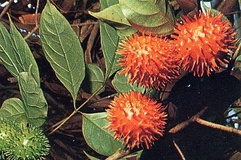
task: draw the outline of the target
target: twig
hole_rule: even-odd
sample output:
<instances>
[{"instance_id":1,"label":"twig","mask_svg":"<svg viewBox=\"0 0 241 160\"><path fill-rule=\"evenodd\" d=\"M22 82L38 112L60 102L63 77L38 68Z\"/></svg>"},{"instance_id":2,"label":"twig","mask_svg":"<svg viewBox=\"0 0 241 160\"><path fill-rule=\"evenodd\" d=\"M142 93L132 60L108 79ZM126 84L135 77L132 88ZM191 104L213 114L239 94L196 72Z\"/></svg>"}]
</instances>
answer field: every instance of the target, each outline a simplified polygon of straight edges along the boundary
<instances>
[{"instance_id":1,"label":"twig","mask_svg":"<svg viewBox=\"0 0 241 160\"><path fill-rule=\"evenodd\" d=\"M35 27L31 30L32 31L28 33L24 38L25 39L29 38L37 29L38 31L39 26L38 21L38 14L39 4L39 0L37 0L36 8L35 13Z\"/></svg>"},{"instance_id":2,"label":"twig","mask_svg":"<svg viewBox=\"0 0 241 160\"><path fill-rule=\"evenodd\" d=\"M49 128L48 130L53 129L51 128L55 128L48 134L51 134L55 132L57 130L66 122L81 109L86 103L90 101L90 99L94 97L104 86L105 85L101 85L89 98L76 109L67 117L59 122L58 122L54 125Z\"/></svg>"},{"instance_id":3,"label":"twig","mask_svg":"<svg viewBox=\"0 0 241 160\"><path fill-rule=\"evenodd\" d=\"M0 19L2 19L2 16L6 13L10 6L13 1L14 0L9 0L9 1L8 5L4 8L0 15Z\"/></svg>"},{"instance_id":4,"label":"twig","mask_svg":"<svg viewBox=\"0 0 241 160\"><path fill-rule=\"evenodd\" d=\"M93 25L98 24L100 23L95 21L95 22L90 21L92 22L86 22L74 24L71 24L72 27L76 27L88 25L92 25L93 23Z\"/></svg>"},{"instance_id":5,"label":"twig","mask_svg":"<svg viewBox=\"0 0 241 160\"><path fill-rule=\"evenodd\" d=\"M181 150L174 140L173 139L173 143L178 152L182 159L182 160L186 160L186 159Z\"/></svg>"},{"instance_id":6,"label":"twig","mask_svg":"<svg viewBox=\"0 0 241 160\"><path fill-rule=\"evenodd\" d=\"M205 111L207 108L208 107L204 107L203 109L193 116L187 120L181 123L180 123L174 127L169 130L170 131L168 132L173 134L183 129L191 123L195 121L195 119L200 117Z\"/></svg>"},{"instance_id":7,"label":"twig","mask_svg":"<svg viewBox=\"0 0 241 160\"><path fill-rule=\"evenodd\" d=\"M193 120L196 122L202 125L216 129L223 130L221 131L226 131L231 133L235 133L236 134L241 135L241 130L236 129L232 127L229 127L222 125L207 121L197 117Z\"/></svg>"},{"instance_id":8,"label":"twig","mask_svg":"<svg viewBox=\"0 0 241 160\"><path fill-rule=\"evenodd\" d=\"M128 149L118 149L115 153L105 159L108 160L117 160L123 158L123 157L128 155L130 152L130 150Z\"/></svg>"}]
</instances>

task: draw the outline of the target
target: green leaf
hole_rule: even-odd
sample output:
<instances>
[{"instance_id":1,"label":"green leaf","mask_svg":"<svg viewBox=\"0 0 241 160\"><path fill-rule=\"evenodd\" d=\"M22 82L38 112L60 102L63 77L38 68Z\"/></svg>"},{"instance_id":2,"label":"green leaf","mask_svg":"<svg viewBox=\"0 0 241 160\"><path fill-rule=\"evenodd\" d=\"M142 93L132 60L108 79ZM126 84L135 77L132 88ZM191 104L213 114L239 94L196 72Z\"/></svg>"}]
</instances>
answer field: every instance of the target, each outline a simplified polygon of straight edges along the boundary
<instances>
[{"instance_id":1,"label":"green leaf","mask_svg":"<svg viewBox=\"0 0 241 160\"><path fill-rule=\"evenodd\" d=\"M10 33L12 42L12 46L15 54L13 55L16 57L16 61L17 67L18 67L20 72L28 72L28 71L31 65L31 68L33 76L38 84L40 85L40 81L39 70L37 64L33 55L28 45L21 34L19 32L10 19Z\"/></svg>"},{"instance_id":2,"label":"green leaf","mask_svg":"<svg viewBox=\"0 0 241 160\"><path fill-rule=\"evenodd\" d=\"M118 66L117 65L118 62L117 61L120 56L115 53L118 45L119 39L119 38L115 29L108 25L108 24L101 22L100 26L101 44L104 55L106 68L106 78L110 77L114 73L121 68Z\"/></svg>"},{"instance_id":3,"label":"green leaf","mask_svg":"<svg viewBox=\"0 0 241 160\"><path fill-rule=\"evenodd\" d=\"M40 24L40 38L45 55L50 64L54 70L57 77L59 79L72 95L74 102L76 101L77 95L81 84L85 76L85 66L84 61L83 50L80 44L78 37L73 30L68 22L62 14L48 1L42 13Z\"/></svg>"},{"instance_id":4,"label":"green leaf","mask_svg":"<svg viewBox=\"0 0 241 160\"><path fill-rule=\"evenodd\" d=\"M112 83L117 92L124 93L131 91L136 91L144 93L145 89L144 87L139 87L135 84L132 84L128 83L127 78L125 75L120 75L118 71L115 75L114 80L113 78Z\"/></svg>"},{"instance_id":5,"label":"green leaf","mask_svg":"<svg viewBox=\"0 0 241 160\"><path fill-rule=\"evenodd\" d=\"M174 18L171 10L170 7L165 0L159 1L158 2L154 1L149 1L129 0L120 0L121 8L122 12L132 25L132 27L133 27L143 32L152 32L154 33L166 35L172 33L172 32L174 28Z\"/></svg>"},{"instance_id":6,"label":"green leaf","mask_svg":"<svg viewBox=\"0 0 241 160\"><path fill-rule=\"evenodd\" d=\"M93 12L89 11L90 14L95 17L99 19L104 21L105 22L115 25L124 25L131 26L127 19L124 16L120 8L120 5L119 4L115 4L115 5L109 7L99 12Z\"/></svg>"},{"instance_id":7,"label":"green leaf","mask_svg":"<svg viewBox=\"0 0 241 160\"><path fill-rule=\"evenodd\" d=\"M5 27L1 22L0 24L0 49L1 55L0 53L0 58L2 62L9 72L15 77L17 77L20 71L21 71L19 66L17 65L17 61L15 55L12 45L11 39L10 35Z\"/></svg>"},{"instance_id":8,"label":"green leaf","mask_svg":"<svg viewBox=\"0 0 241 160\"><path fill-rule=\"evenodd\" d=\"M116 30L109 25L103 22L100 22L100 28L101 44L104 56L106 68L105 78L107 79L108 78L120 68L115 64L117 64L117 60L119 56L115 53L119 42L119 38L117 34ZM118 0L100 0L101 10L101 11L109 7L118 3Z\"/></svg>"},{"instance_id":9,"label":"green leaf","mask_svg":"<svg viewBox=\"0 0 241 160\"><path fill-rule=\"evenodd\" d=\"M88 87L89 91L89 93L94 93L99 87L105 83L104 75L102 71L97 65L91 64L87 64L86 67L86 75L87 83L88 83L90 84L85 84L87 85L83 87ZM99 94L105 90L104 88L97 94Z\"/></svg>"},{"instance_id":10,"label":"green leaf","mask_svg":"<svg viewBox=\"0 0 241 160\"><path fill-rule=\"evenodd\" d=\"M137 29L134 28L130 26L125 26L127 27L119 27L121 28L117 27L116 26L118 36L120 37L120 41L123 39L125 39L130 36L136 32L137 32Z\"/></svg>"},{"instance_id":11,"label":"green leaf","mask_svg":"<svg viewBox=\"0 0 241 160\"><path fill-rule=\"evenodd\" d=\"M48 108L47 103L41 88L40 87L33 76L30 68L29 72L21 72L18 79L20 91L23 101L26 113L27 119L28 117L29 122L38 127L44 124L45 120L46 120Z\"/></svg>"},{"instance_id":12,"label":"green leaf","mask_svg":"<svg viewBox=\"0 0 241 160\"><path fill-rule=\"evenodd\" d=\"M99 159L93 156L92 156L86 152L84 151L83 151L85 155L90 159L88 160L99 160Z\"/></svg>"},{"instance_id":13,"label":"green leaf","mask_svg":"<svg viewBox=\"0 0 241 160\"><path fill-rule=\"evenodd\" d=\"M101 11L102 10L113 5L117 4L119 1L120 0L100 0L101 7Z\"/></svg>"},{"instance_id":14,"label":"green leaf","mask_svg":"<svg viewBox=\"0 0 241 160\"><path fill-rule=\"evenodd\" d=\"M108 123L106 119L107 115L107 113L106 112L103 112L99 113L89 114L83 113L83 120L82 129L84 137L88 145L94 150L98 153L103 155L108 156L112 155L117 149L125 147L123 146L122 146L120 141L114 140L113 133L110 133L107 129L103 128L108 125Z\"/></svg>"},{"instance_id":15,"label":"green leaf","mask_svg":"<svg viewBox=\"0 0 241 160\"><path fill-rule=\"evenodd\" d=\"M19 73L22 72L28 71L30 66L32 66L33 72L34 77L39 84L40 84L40 80L38 67L33 55L28 45L22 36L18 31L10 19L10 34L7 30L1 23L0 26L0 49L1 55L0 53L0 58L4 65L11 74L16 78L17 78Z\"/></svg>"},{"instance_id":16,"label":"green leaf","mask_svg":"<svg viewBox=\"0 0 241 160\"><path fill-rule=\"evenodd\" d=\"M0 111L0 117L3 118L10 119L14 121L20 122L27 123L27 119L25 113L24 105L22 101L18 98L10 98L6 100L5 100L2 105Z\"/></svg>"},{"instance_id":17,"label":"green leaf","mask_svg":"<svg viewBox=\"0 0 241 160\"><path fill-rule=\"evenodd\" d=\"M132 9L134 13L135 12L143 15L149 15L158 14L160 11L160 7L161 6L157 5L161 3L166 1L164 0L160 1L159 0L157 4L156 1L150 0L146 1L134 0L119 0L119 3L122 5L124 5Z\"/></svg>"},{"instance_id":18,"label":"green leaf","mask_svg":"<svg viewBox=\"0 0 241 160\"><path fill-rule=\"evenodd\" d=\"M133 11L133 10L126 6L124 6L123 5L122 10L127 18L133 23L137 24L141 25L140 24L147 27L155 27L163 25L167 22L164 16L163 17L161 12L157 13L159 14L150 15L152 16L146 15L142 15L138 13Z\"/></svg>"}]
</instances>

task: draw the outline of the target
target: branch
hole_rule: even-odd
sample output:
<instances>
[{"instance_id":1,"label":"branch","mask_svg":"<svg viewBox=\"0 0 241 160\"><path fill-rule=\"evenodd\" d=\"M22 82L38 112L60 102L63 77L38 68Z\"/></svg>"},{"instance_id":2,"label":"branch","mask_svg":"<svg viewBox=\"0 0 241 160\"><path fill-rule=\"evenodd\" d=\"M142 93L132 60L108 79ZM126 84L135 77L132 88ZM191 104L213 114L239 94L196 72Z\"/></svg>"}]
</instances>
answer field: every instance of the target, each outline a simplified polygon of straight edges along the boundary
<instances>
[{"instance_id":1,"label":"branch","mask_svg":"<svg viewBox=\"0 0 241 160\"><path fill-rule=\"evenodd\" d=\"M90 99L94 97L104 86L105 85L101 85L90 97L77 108L67 117L64 119L58 122L49 128L50 129L45 130L45 132L50 130L53 129L49 134L49 135L53 133L57 130L64 124L81 109L84 105L90 101Z\"/></svg>"},{"instance_id":2,"label":"branch","mask_svg":"<svg viewBox=\"0 0 241 160\"><path fill-rule=\"evenodd\" d=\"M173 143L178 152L181 157L182 160L185 160L186 159L181 150L174 140L173 139Z\"/></svg>"},{"instance_id":3,"label":"branch","mask_svg":"<svg viewBox=\"0 0 241 160\"><path fill-rule=\"evenodd\" d=\"M183 122L180 123L169 130L170 131L168 132L173 134L183 129L191 123L193 122L202 115L204 115L202 114L206 111L207 107L204 107L203 109L193 116L187 120Z\"/></svg>"},{"instance_id":4,"label":"branch","mask_svg":"<svg viewBox=\"0 0 241 160\"><path fill-rule=\"evenodd\" d=\"M7 3L7 7L6 5L5 7L1 13L0 15L0 19L2 19L3 15L6 13L10 6L13 1L14 0L9 0L8 5Z\"/></svg>"},{"instance_id":5,"label":"branch","mask_svg":"<svg viewBox=\"0 0 241 160\"><path fill-rule=\"evenodd\" d=\"M118 149L115 153L105 159L108 160L117 160L121 158L122 158L130 153L130 150L128 149Z\"/></svg>"},{"instance_id":6,"label":"branch","mask_svg":"<svg viewBox=\"0 0 241 160\"><path fill-rule=\"evenodd\" d=\"M222 125L207 121L197 117L193 120L196 122L202 125L216 129L223 130L221 131L226 131L231 133L235 133L236 134L241 135L241 130L236 129L232 127L229 127Z\"/></svg>"},{"instance_id":7,"label":"branch","mask_svg":"<svg viewBox=\"0 0 241 160\"><path fill-rule=\"evenodd\" d=\"M202 110L187 120L181 123L180 123L169 130L169 133L173 133L172 134L176 133L181 130L183 129L191 123L196 122L202 125L216 129L217 129L228 132L233 133L240 135L241 135L241 130L236 129L232 127L229 127L222 125L207 121L200 118L199 117L204 113L207 108L208 107L204 107Z\"/></svg>"},{"instance_id":8,"label":"branch","mask_svg":"<svg viewBox=\"0 0 241 160\"><path fill-rule=\"evenodd\" d=\"M40 0L37 0L36 8L35 13L35 26L32 30L32 31L27 34L24 38L25 39L29 38L34 32L38 30L39 26L38 21L38 14L39 4Z\"/></svg>"}]
</instances>

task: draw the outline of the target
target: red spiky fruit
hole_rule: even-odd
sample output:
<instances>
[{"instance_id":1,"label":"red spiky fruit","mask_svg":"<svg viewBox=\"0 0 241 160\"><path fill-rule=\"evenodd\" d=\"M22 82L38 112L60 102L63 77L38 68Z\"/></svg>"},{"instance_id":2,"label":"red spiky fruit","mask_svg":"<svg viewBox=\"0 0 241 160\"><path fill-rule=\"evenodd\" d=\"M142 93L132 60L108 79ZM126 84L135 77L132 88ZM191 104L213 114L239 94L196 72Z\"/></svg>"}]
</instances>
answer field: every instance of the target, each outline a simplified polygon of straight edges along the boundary
<instances>
[{"instance_id":1,"label":"red spiky fruit","mask_svg":"<svg viewBox=\"0 0 241 160\"><path fill-rule=\"evenodd\" d=\"M144 86L147 88L154 88L159 89L163 88L166 84L171 82L179 76L179 60L176 55L173 49L172 44L167 41L169 40L154 36L135 33L134 35L130 36L128 40L123 41L120 44L120 48L116 53L122 55L119 61L119 65L122 66L122 70L119 74L124 74L128 76L129 83L135 83L139 86Z\"/></svg>"},{"instance_id":2,"label":"red spiky fruit","mask_svg":"<svg viewBox=\"0 0 241 160\"><path fill-rule=\"evenodd\" d=\"M183 60L181 66L185 71L192 72L194 76L200 77L204 75L209 75L213 72L218 72L222 68L227 67L230 60L232 52L231 49L234 48L233 44L236 40L234 38L235 34L236 34L230 23L227 19L224 19L223 14L214 15L209 11L205 14L200 11L199 15L193 17L193 18L186 16L182 17L182 23L178 24L174 31L173 38L177 40L175 40L176 48L180 56Z\"/></svg>"},{"instance_id":3,"label":"red spiky fruit","mask_svg":"<svg viewBox=\"0 0 241 160\"><path fill-rule=\"evenodd\" d=\"M131 91L131 92L122 94L114 98L114 99L109 106L110 109L107 110L108 116L107 118L110 124L107 127L109 130L114 132L114 137L117 139L124 139L123 145L127 145L128 148L132 149L135 147L139 148L144 147L148 149L153 145L154 141L158 139L161 136L163 136L165 126L167 118L166 119L167 115L164 111L165 108L161 106L161 104L147 96L142 94L138 92Z\"/></svg>"}]
</instances>

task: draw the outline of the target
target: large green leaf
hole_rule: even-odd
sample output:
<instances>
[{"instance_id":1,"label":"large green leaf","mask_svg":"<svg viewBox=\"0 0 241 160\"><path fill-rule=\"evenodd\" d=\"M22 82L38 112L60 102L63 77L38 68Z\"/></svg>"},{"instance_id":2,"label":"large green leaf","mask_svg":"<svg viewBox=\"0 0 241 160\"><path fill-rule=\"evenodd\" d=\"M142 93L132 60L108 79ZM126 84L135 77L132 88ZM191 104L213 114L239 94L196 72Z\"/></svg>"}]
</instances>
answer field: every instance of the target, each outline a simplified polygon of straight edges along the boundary
<instances>
[{"instance_id":1,"label":"large green leaf","mask_svg":"<svg viewBox=\"0 0 241 160\"><path fill-rule=\"evenodd\" d=\"M114 74L119 68L116 64L117 64L117 60L119 56L115 53L119 42L119 38L117 34L116 30L106 23L100 22L100 28L101 44L105 60L106 69L106 73L105 78L107 78ZM105 9L118 3L118 0L100 0L101 10L102 11Z\"/></svg>"},{"instance_id":2,"label":"large green leaf","mask_svg":"<svg viewBox=\"0 0 241 160\"><path fill-rule=\"evenodd\" d=\"M20 122L21 121L23 123L27 123L27 119L25 113L24 105L22 101L18 98L10 98L6 100L5 100L2 105L0 111L0 117L2 118L11 119L11 120Z\"/></svg>"},{"instance_id":3,"label":"large green leaf","mask_svg":"<svg viewBox=\"0 0 241 160\"><path fill-rule=\"evenodd\" d=\"M124 25L131 26L127 19L124 16L122 12L119 4L114 4L116 5L113 5L99 12L90 12L92 11L88 12L93 16L108 23L108 22L113 24L114 22L114 25L120 24L118 25Z\"/></svg>"},{"instance_id":4,"label":"large green leaf","mask_svg":"<svg viewBox=\"0 0 241 160\"><path fill-rule=\"evenodd\" d=\"M33 74L34 77L39 84L40 84L40 80L38 67L33 55L28 45L22 36L16 28L10 18L10 33L7 31L5 27L1 24L0 25L0 49L1 55L0 53L0 58L4 65L11 74L16 78L17 78L19 73L22 72L28 71L30 66L32 66Z\"/></svg>"},{"instance_id":5,"label":"large green leaf","mask_svg":"<svg viewBox=\"0 0 241 160\"><path fill-rule=\"evenodd\" d=\"M48 1L42 13L40 24L40 38L45 55L50 64L54 70L57 77L59 79L72 95L74 101L76 101L77 95L81 84L84 78L85 74L85 68L83 52L81 45L77 36L64 16Z\"/></svg>"},{"instance_id":6,"label":"large green leaf","mask_svg":"<svg viewBox=\"0 0 241 160\"><path fill-rule=\"evenodd\" d=\"M157 3L156 0L141 1L139 0L119 0L119 2L122 6L124 5L132 9L134 13L135 12L143 15L151 15L158 14L160 11L160 5L161 5L166 1L164 0L161 1L159 0ZM163 5L162 7L164 7Z\"/></svg>"},{"instance_id":7,"label":"large green leaf","mask_svg":"<svg viewBox=\"0 0 241 160\"><path fill-rule=\"evenodd\" d=\"M101 10L105 10L104 9L116 4L118 4L119 0L100 0L101 8Z\"/></svg>"},{"instance_id":8,"label":"large green leaf","mask_svg":"<svg viewBox=\"0 0 241 160\"><path fill-rule=\"evenodd\" d=\"M143 15L136 12L127 6L123 5L122 8L122 10L126 17L133 23L141 25L148 27L155 27L163 25L167 23L167 21L165 17L166 16L162 16L163 13L159 12L158 14L150 15L152 16L148 15Z\"/></svg>"},{"instance_id":9,"label":"large green leaf","mask_svg":"<svg viewBox=\"0 0 241 160\"><path fill-rule=\"evenodd\" d=\"M102 85L104 85L105 81L103 72L102 71L97 65L91 64L87 64L86 67L86 77L87 85L82 87L88 88L87 89L89 93L93 93ZM104 91L105 89L103 88L98 94Z\"/></svg>"},{"instance_id":10,"label":"large green leaf","mask_svg":"<svg viewBox=\"0 0 241 160\"><path fill-rule=\"evenodd\" d=\"M115 75L114 80L113 78L112 83L114 87L116 90L117 91L121 93L125 93L131 91L135 91L142 92L142 94L145 90L145 88L143 87L138 87L137 84L132 84L128 83L127 77L124 75L120 75L118 71Z\"/></svg>"},{"instance_id":11,"label":"large green leaf","mask_svg":"<svg viewBox=\"0 0 241 160\"><path fill-rule=\"evenodd\" d=\"M117 3L119 2L118 1L106 0L101 0L101 11L99 12L93 12L89 11L90 14L95 17L103 21L104 22L109 24L117 30L118 36L126 38L124 37L126 37L136 32L137 30L133 28L129 22L124 15L121 9L121 5Z\"/></svg>"},{"instance_id":12,"label":"large green leaf","mask_svg":"<svg viewBox=\"0 0 241 160\"><path fill-rule=\"evenodd\" d=\"M40 87L33 76L30 68L29 72L21 72L18 79L20 91L23 101L26 113L26 115L30 123L31 123L38 127L44 124L45 120L46 120L48 108L47 103L41 88Z\"/></svg>"},{"instance_id":13,"label":"large green leaf","mask_svg":"<svg viewBox=\"0 0 241 160\"><path fill-rule=\"evenodd\" d=\"M106 78L110 77L114 73L121 68L118 66L117 65L117 60L121 56L115 53L118 45L119 39L119 38L115 29L108 25L108 24L101 22L100 28L101 42L102 49L104 54L106 69Z\"/></svg>"},{"instance_id":14,"label":"large green leaf","mask_svg":"<svg viewBox=\"0 0 241 160\"><path fill-rule=\"evenodd\" d=\"M104 127L108 125L107 119L106 121L107 114L106 112L102 112L100 113L89 114L83 113L83 120L82 129L84 137L88 145L98 153L103 155L108 156L114 153L117 149L125 147L123 146L122 146L120 141L114 140L113 133L111 133Z\"/></svg>"},{"instance_id":15,"label":"large green leaf","mask_svg":"<svg viewBox=\"0 0 241 160\"><path fill-rule=\"evenodd\" d=\"M172 33L172 32L174 28L174 18L171 10L166 0L158 1L150 1L130 0L119 0L121 5L121 8L122 12L132 25L135 28L143 32L151 32L164 35Z\"/></svg>"},{"instance_id":16,"label":"large green leaf","mask_svg":"<svg viewBox=\"0 0 241 160\"><path fill-rule=\"evenodd\" d=\"M124 27L119 27L121 28L117 27L116 26L117 33L120 38L120 41L127 38L128 37L138 31L136 30L138 29L136 29L131 26L126 26Z\"/></svg>"},{"instance_id":17,"label":"large green leaf","mask_svg":"<svg viewBox=\"0 0 241 160\"><path fill-rule=\"evenodd\" d=\"M7 30L1 22L0 24L0 58L2 62L9 72L15 77L17 77L20 71L21 71L19 66L17 64L16 56L14 52L13 48L11 44L11 39L10 35Z\"/></svg>"},{"instance_id":18,"label":"large green leaf","mask_svg":"<svg viewBox=\"0 0 241 160\"><path fill-rule=\"evenodd\" d=\"M33 55L28 45L21 34L19 32L10 19L10 33L12 42L12 46L15 54L17 67L18 67L20 72L28 72L28 71L31 65L31 68L33 76L38 84L40 85L40 81L39 70L37 64Z\"/></svg>"}]
</instances>

